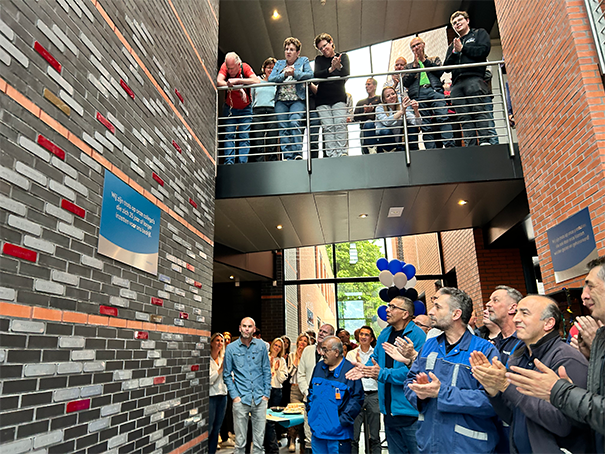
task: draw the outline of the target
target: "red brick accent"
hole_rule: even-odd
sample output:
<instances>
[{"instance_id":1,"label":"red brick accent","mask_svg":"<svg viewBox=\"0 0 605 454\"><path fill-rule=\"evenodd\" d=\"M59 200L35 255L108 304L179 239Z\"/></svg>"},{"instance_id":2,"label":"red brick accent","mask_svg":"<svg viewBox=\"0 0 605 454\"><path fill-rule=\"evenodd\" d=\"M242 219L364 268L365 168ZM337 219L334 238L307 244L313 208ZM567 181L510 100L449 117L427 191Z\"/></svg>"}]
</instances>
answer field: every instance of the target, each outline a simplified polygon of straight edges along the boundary
<instances>
[{"instance_id":1,"label":"red brick accent","mask_svg":"<svg viewBox=\"0 0 605 454\"><path fill-rule=\"evenodd\" d=\"M57 156L60 160L65 160L65 151L60 148L42 135L38 135L37 140L38 144L50 152Z\"/></svg>"},{"instance_id":2,"label":"red brick accent","mask_svg":"<svg viewBox=\"0 0 605 454\"><path fill-rule=\"evenodd\" d=\"M98 121L102 124L113 134L115 134L115 126L99 112L97 112L96 117Z\"/></svg>"},{"instance_id":3,"label":"red brick accent","mask_svg":"<svg viewBox=\"0 0 605 454\"><path fill-rule=\"evenodd\" d=\"M582 286L582 277L555 284L551 257L546 234L547 230L585 207L590 210L597 247L601 255L605 249L605 219L603 202L605 195L605 117L603 112L605 93L598 66L595 45L592 38L583 0L518 2L513 0L495 0L498 20L516 120L522 164L545 291L550 292L565 287ZM527 49L533 49L531 61L528 65Z\"/></svg>"},{"instance_id":4,"label":"red brick accent","mask_svg":"<svg viewBox=\"0 0 605 454\"><path fill-rule=\"evenodd\" d=\"M61 203L61 207L66 210L71 212L76 215L82 218L84 218L86 214L86 211L82 208L71 202L65 199L62 199Z\"/></svg>"},{"instance_id":5,"label":"red brick accent","mask_svg":"<svg viewBox=\"0 0 605 454\"><path fill-rule=\"evenodd\" d=\"M92 399L86 399L82 400L69 402L66 406L66 413L76 412L77 411L86 410L90 408L91 400Z\"/></svg>"},{"instance_id":6,"label":"red brick accent","mask_svg":"<svg viewBox=\"0 0 605 454\"><path fill-rule=\"evenodd\" d=\"M37 40L34 44L34 50L40 54L59 74L62 68L61 64L51 55L49 51L42 46Z\"/></svg>"},{"instance_id":7,"label":"red brick accent","mask_svg":"<svg viewBox=\"0 0 605 454\"><path fill-rule=\"evenodd\" d=\"M3 246L3 254L15 257L32 262L36 262L37 258L37 252L15 245L6 242Z\"/></svg>"}]
</instances>

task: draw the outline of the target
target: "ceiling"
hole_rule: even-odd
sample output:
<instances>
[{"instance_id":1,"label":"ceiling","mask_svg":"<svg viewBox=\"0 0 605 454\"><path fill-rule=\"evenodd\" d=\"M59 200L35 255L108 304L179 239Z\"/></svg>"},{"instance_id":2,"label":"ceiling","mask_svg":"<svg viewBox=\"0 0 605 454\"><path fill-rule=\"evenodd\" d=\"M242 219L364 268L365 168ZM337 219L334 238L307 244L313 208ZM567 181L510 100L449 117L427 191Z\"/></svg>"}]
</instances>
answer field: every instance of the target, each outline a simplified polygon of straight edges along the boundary
<instances>
[{"instance_id":1,"label":"ceiling","mask_svg":"<svg viewBox=\"0 0 605 454\"><path fill-rule=\"evenodd\" d=\"M243 252L250 252L370 239L476 227L486 225L518 195L524 191L524 181L513 180L444 184L323 193L309 193L217 200L215 241ZM404 207L402 217L388 218L389 207ZM458 205L458 200L467 200L468 204L462 206ZM360 218L360 214L367 214L367 218ZM283 225L279 231L276 225Z\"/></svg>"},{"instance_id":2,"label":"ceiling","mask_svg":"<svg viewBox=\"0 0 605 454\"><path fill-rule=\"evenodd\" d=\"M236 51L243 60L257 69L268 56L283 58L283 42L286 37L295 36L302 42L301 55L306 56L311 60L315 58L314 37L321 32L326 32L333 36L338 51L347 51L447 25L451 14L457 10L463 9L469 12L473 26L492 30L496 19L493 0L328 0L322 5L320 0L220 0L219 46L222 53ZM274 10L280 14L279 19L272 19Z\"/></svg>"}]
</instances>

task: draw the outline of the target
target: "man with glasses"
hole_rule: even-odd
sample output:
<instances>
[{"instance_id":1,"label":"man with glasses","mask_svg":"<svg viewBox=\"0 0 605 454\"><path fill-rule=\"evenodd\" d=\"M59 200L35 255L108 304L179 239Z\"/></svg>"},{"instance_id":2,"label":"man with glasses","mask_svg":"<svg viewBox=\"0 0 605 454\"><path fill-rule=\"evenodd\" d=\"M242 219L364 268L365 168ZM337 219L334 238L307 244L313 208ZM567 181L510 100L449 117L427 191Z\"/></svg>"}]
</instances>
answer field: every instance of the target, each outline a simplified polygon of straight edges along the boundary
<instances>
[{"instance_id":1,"label":"man with glasses","mask_svg":"<svg viewBox=\"0 0 605 454\"><path fill-rule=\"evenodd\" d=\"M345 374L354 367L343 355L343 345L337 336L327 336L322 343L322 355L323 361L317 363L310 381L307 396L307 409L312 433L313 453L321 454L351 453L351 443L354 433L354 423L364 403L364 391L360 381L347 379Z\"/></svg>"},{"instance_id":2,"label":"man with glasses","mask_svg":"<svg viewBox=\"0 0 605 454\"><path fill-rule=\"evenodd\" d=\"M397 296L387 306L387 321L389 325L380 334L373 354L366 365L357 364L355 368L348 373L347 377L352 379L367 378L375 378L378 382L378 390L380 410L384 416L385 430L390 453L417 453L418 449L415 435L418 416L418 412L405 397L403 384L411 366L411 362L400 362L387 355L383 347L384 341L394 345L396 338L403 338L406 343L413 344L414 355L423 347L426 337L425 332L412 321L414 314L414 303L406 297Z\"/></svg>"},{"instance_id":3,"label":"man with glasses","mask_svg":"<svg viewBox=\"0 0 605 454\"><path fill-rule=\"evenodd\" d=\"M309 384L311 378L316 364L322 359L322 352L321 348L323 340L328 336L334 336L335 328L329 324L325 324L320 327L317 338L317 343L306 347L301 356L298 367L297 376L299 391L303 394L305 402L307 399ZM305 422L304 426L305 432L305 452L311 453L311 431L309 427L307 413L305 413Z\"/></svg>"},{"instance_id":4,"label":"man with glasses","mask_svg":"<svg viewBox=\"0 0 605 454\"><path fill-rule=\"evenodd\" d=\"M428 333L431 329L430 320L428 316L423 314L420 314L415 317L413 321L419 327L426 333Z\"/></svg>"}]
</instances>

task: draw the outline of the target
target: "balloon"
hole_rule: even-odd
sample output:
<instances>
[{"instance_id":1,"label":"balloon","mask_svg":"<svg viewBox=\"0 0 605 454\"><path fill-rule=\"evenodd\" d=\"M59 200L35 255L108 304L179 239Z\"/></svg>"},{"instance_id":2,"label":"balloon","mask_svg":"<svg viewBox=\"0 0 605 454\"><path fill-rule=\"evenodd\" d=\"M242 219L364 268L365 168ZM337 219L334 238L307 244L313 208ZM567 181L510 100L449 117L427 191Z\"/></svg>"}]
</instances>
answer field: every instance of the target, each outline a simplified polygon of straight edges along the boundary
<instances>
[{"instance_id":1,"label":"balloon","mask_svg":"<svg viewBox=\"0 0 605 454\"><path fill-rule=\"evenodd\" d=\"M418 299L418 291L413 288L411 288L406 290L406 295L404 295L412 301L414 301Z\"/></svg>"},{"instance_id":2,"label":"balloon","mask_svg":"<svg viewBox=\"0 0 605 454\"><path fill-rule=\"evenodd\" d=\"M402 296L406 297L406 292L408 291L404 288L400 289L400 296Z\"/></svg>"},{"instance_id":3,"label":"balloon","mask_svg":"<svg viewBox=\"0 0 605 454\"><path fill-rule=\"evenodd\" d=\"M379 291L379 295L381 299L385 302L390 302L391 300L388 296L388 289L386 288L384 288Z\"/></svg>"},{"instance_id":4,"label":"balloon","mask_svg":"<svg viewBox=\"0 0 605 454\"><path fill-rule=\"evenodd\" d=\"M381 258L377 260L376 265L379 271L383 271L388 269L388 262L386 258Z\"/></svg>"},{"instance_id":5,"label":"balloon","mask_svg":"<svg viewBox=\"0 0 605 454\"><path fill-rule=\"evenodd\" d=\"M378 326L382 329L386 328L388 325L388 323L386 321L379 318L378 317L377 322Z\"/></svg>"},{"instance_id":6,"label":"balloon","mask_svg":"<svg viewBox=\"0 0 605 454\"><path fill-rule=\"evenodd\" d=\"M415 300L417 301L414 301L414 316L426 314L426 308L423 302L419 300Z\"/></svg>"},{"instance_id":7,"label":"balloon","mask_svg":"<svg viewBox=\"0 0 605 454\"><path fill-rule=\"evenodd\" d=\"M412 277L414 278L409 279L406 285L405 286L406 289L414 288L417 282L417 281L416 277Z\"/></svg>"},{"instance_id":8,"label":"balloon","mask_svg":"<svg viewBox=\"0 0 605 454\"><path fill-rule=\"evenodd\" d=\"M399 296L399 290L397 287L393 286L388 289L388 295L390 299L391 300L397 296Z\"/></svg>"},{"instance_id":9,"label":"balloon","mask_svg":"<svg viewBox=\"0 0 605 454\"><path fill-rule=\"evenodd\" d=\"M379 277L379 281L386 287L391 287L393 284L393 276L389 270L385 270L380 272Z\"/></svg>"},{"instance_id":10,"label":"balloon","mask_svg":"<svg viewBox=\"0 0 605 454\"><path fill-rule=\"evenodd\" d=\"M386 321L387 316L386 313L386 306L384 305L378 307L377 312L379 319L382 320Z\"/></svg>"},{"instance_id":11,"label":"balloon","mask_svg":"<svg viewBox=\"0 0 605 454\"><path fill-rule=\"evenodd\" d=\"M394 275L393 279L395 286L399 289L404 289L408 279L406 276L403 272L399 272Z\"/></svg>"},{"instance_id":12,"label":"balloon","mask_svg":"<svg viewBox=\"0 0 605 454\"><path fill-rule=\"evenodd\" d=\"M402 271L402 268L401 261L397 260L398 259L394 259L389 262L389 266L388 267L391 272L393 275L397 273Z\"/></svg>"},{"instance_id":13,"label":"balloon","mask_svg":"<svg viewBox=\"0 0 605 454\"><path fill-rule=\"evenodd\" d=\"M403 267L401 271L405 274L408 279L412 279L415 275L416 274L416 270L414 266L413 265L408 263Z\"/></svg>"}]
</instances>

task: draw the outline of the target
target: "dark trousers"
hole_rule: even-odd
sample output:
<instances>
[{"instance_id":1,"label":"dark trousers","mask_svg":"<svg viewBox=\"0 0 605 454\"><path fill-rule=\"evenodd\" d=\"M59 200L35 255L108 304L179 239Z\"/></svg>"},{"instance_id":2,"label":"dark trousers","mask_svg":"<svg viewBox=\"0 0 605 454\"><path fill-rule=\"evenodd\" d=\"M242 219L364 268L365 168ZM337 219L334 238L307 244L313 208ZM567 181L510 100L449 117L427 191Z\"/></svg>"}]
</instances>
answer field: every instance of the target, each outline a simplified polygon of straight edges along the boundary
<instances>
[{"instance_id":1,"label":"dark trousers","mask_svg":"<svg viewBox=\"0 0 605 454\"><path fill-rule=\"evenodd\" d=\"M432 149L440 147L435 140L440 138L444 140L445 147L454 147L452 128L452 124L444 124L450 121L447 111L445 97L442 92L437 91L430 87L420 87L418 95L416 99L420 102L420 112L423 122L421 129L423 133L423 141L426 149Z\"/></svg>"},{"instance_id":2,"label":"dark trousers","mask_svg":"<svg viewBox=\"0 0 605 454\"><path fill-rule=\"evenodd\" d=\"M275 111L273 107L255 107L253 110L253 122L251 126L251 153L261 155L250 157L250 160L255 162L270 161L277 161L277 144L278 132L276 118L274 114Z\"/></svg>"},{"instance_id":3,"label":"dark trousers","mask_svg":"<svg viewBox=\"0 0 605 454\"><path fill-rule=\"evenodd\" d=\"M277 454L279 450L277 435L276 430L276 422L267 421L266 424L264 442L264 448L266 454ZM268 404L268 408L275 406L279 406L282 396L282 388L272 388L270 398Z\"/></svg>"},{"instance_id":4,"label":"dark trousers","mask_svg":"<svg viewBox=\"0 0 605 454\"><path fill-rule=\"evenodd\" d=\"M490 116L488 106L491 102L489 95L490 92L487 84L481 77L475 76L469 76L465 77L461 76L456 81L451 90L451 101L461 125L466 146L475 146L479 143L489 143L488 134L488 130L490 126ZM465 99L456 99L461 97Z\"/></svg>"},{"instance_id":5,"label":"dark trousers","mask_svg":"<svg viewBox=\"0 0 605 454\"><path fill-rule=\"evenodd\" d=\"M314 436L312 438L312 450L313 454L351 454L351 440L330 440L318 438Z\"/></svg>"},{"instance_id":6,"label":"dark trousers","mask_svg":"<svg viewBox=\"0 0 605 454\"><path fill-rule=\"evenodd\" d=\"M217 448L219 432L226 412L227 402L227 395L209 396L209 413L208 440L209 454L213 454L216 452Z\"/></svg>"},{"instance_id":7,"label":"dark trousers","mask_svg":"<svg viewBox=\"0 0 605 454\"><path fill-rule=\"evenodd\" d=\"M410 425L403 425L397 420L401 417L385 416L385 432L387 440L389 453L394 454L416 454L419 452L416 438L417 421Z\"/></svg>"},{"instance_id":8,"label":"dark trousers","mask_svg":"<svg viewBox=\"0 0 605 454\"><path fill-rule=\"evenodd\" d=\"M369 435L369 452L365 454L381 454L380 427L380 412L378 395L377 391L365 392L364 404L361 411L354 421L354 439L352 445L351 454L357 454L359 451L358 447L360 442L361 425L364 424L364 432Z\"/></svg>"},{"instance_id":9,"label":"dark trousers","mask_svg":"<svg viewBox=\"0 0 605 454\"><path fill-rule=\"evenodd\" d=\"M319 116L316 110L311 110L310 115L310 142L311 158L318 158L320 149L319 142L319 138L321 123Z\"/></svg>"}]
</instances>

